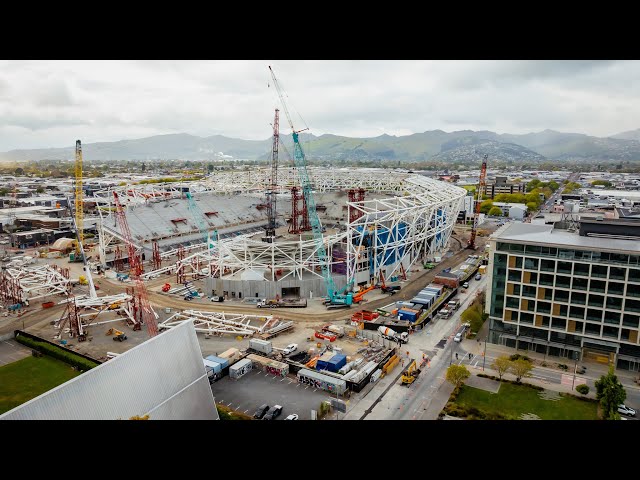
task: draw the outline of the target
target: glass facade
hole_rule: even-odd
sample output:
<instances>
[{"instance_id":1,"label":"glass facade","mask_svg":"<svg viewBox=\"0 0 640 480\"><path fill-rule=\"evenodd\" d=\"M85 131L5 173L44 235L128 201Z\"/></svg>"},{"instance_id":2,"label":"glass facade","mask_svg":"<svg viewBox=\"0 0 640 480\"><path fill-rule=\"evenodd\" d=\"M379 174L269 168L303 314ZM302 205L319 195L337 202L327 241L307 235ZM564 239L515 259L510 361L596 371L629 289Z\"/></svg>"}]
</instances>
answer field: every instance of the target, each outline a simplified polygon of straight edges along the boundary
<instances>
[{"instance_id":1,"label":"glass facade","mask_svg":"<svg viewBox=\"0 0 640 480\"><path fill-rule=\"evenodd\" d=\"M575 347L596 349L614 343L617 347L612 347L615 354L622 353L623 345L627 352L635 352L637 360L627 359L618 363L640 371L640 255L512 243L507 241L496 241L493 256L490 314L492 329L496 330L490 334L490 341L544 352L573 358L570 354Z\"/></svg>"}]
</instances>

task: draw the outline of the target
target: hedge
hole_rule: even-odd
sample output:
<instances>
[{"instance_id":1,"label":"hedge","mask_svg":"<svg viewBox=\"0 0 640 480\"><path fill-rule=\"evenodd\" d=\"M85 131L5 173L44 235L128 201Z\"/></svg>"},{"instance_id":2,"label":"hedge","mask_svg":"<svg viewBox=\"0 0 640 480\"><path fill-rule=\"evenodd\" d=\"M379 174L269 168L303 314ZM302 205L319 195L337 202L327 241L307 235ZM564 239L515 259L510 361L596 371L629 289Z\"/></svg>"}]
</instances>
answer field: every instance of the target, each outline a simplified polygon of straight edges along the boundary
<instances>
[{"instance_id":1,"label":"hedge","mask_svg":"<svg viewBox=\"0 0 640 480\"><path fill-rule=\"evenodd\" d=\"M41 352L75 367L80 371L84 372L99 365L98 363L88 360L60 347L42 341L38 341L22 335L16 335L15 340L31 348Z\"/></svg>"},{"instance_id":2,"label":"hedge","mask_svg":"<svg viewBox=\"0 0 640 480\"><path fill-rule=\"evenodd\" d=\"M504 383L510 383L512 384L526 386L535 390L541 391L545 389L544 388L539 386L523 382L519 382L512 380L504 379L500 380L499 377L496 376L480 373L476 375L479 377L491 379L496 381L500 381Z\"/></svg>"}]
</instances>

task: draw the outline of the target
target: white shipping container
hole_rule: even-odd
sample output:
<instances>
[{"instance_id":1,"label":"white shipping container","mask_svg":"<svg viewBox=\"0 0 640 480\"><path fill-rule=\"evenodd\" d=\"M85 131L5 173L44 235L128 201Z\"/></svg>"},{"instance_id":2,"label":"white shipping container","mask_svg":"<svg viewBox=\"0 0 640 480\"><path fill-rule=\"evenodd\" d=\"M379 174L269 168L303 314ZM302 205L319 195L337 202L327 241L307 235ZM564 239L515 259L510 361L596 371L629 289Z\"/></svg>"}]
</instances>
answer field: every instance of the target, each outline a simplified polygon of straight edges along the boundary
<instances>
[{"instance_id":1,"label":"white shipping container","mask_svg":"<svg viewBox=\"0 0 640 480\"><path fill-rule=\"evenodd\" d=\"M375 371L370 378L370 383L374 383L380 378L382 373L381 369L379 369Z\"/></svg>"},{"instance_id":2,"label":"white shipping container","mask_svg":"<svg viewBox=\"0 0 640 480\"><path fill-rule=\"evenodd\" d=\"M252 370L252 361L246 358L237 362L229 367L229 375L231 378L238 379L247 373Z\"/></svg>"}]
</instances>

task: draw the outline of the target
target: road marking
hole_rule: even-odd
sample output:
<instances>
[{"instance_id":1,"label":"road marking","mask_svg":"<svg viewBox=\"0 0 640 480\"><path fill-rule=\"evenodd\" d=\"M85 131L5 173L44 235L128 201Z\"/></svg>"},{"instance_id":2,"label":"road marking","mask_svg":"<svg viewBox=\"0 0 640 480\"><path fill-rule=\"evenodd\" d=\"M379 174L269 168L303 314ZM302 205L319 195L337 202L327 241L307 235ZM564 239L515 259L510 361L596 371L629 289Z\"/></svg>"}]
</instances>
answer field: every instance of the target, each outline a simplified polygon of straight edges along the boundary
<instances>
[{"instance_id":1,"label":"road marking","mask_svg":"<svg viewBox=\"0 0 640 480\"><path fill-rule=\"evenodd\" d=\"M290 384L292 384L294 382L290 380L289 383Z\"/></svg>"},{"instance_id":2,"label":"road marking","mask_svg":"<svg viewBox=\"0 0 640 480\"><path fill-rule=\"evenodd\" d=\"M282 382L283 381L287 378L285 377L283 377L280 381Z\"/></svg>"},{"instance_id":3,"label":"road marking","mask_svg":"<svg viewBox=\"0 0 640 480\"><path fill-rule=\"evenodd\" d=\"M305 390L309 388L308 384L305 388Z\"/></svg>"},{"instance_id":4,"label":"road marking","mask_svg":"<svg viewBox=\"0 0 640 480\"><path fill-rule=\"evenodd\" d=\"M315 392L318 390L315 388L312 390Z\"/></svg>"},{"instance_id":5,"label":"road marking","mask_svg":"<svg viewBox=\"0 0 640 480\"><path fill-rule=\"evenodd\" d=\"M297 382L296 387L300 387L301 385L302 384L298 383Z\"/></svg>"},{"instance_id":6,"label":"road marking","mask_svg":"<svg viewBox=\"0 0 640 480\"><path fill-rule=\"evenodd\" d=\"M232 404L232 402L229 402L228 404L229 408Z\"/></svg>"},{"instance_id":7,"label":"road marking","mask_svg":"<svg viewBox=\"0 0 640 480\"><path fill-rule=\"evenodd\" d=\"M480 362L478 361L480 360L477 360L474 365L475 368L478 364Z\"/></svg>"},{"instance_id":8,"label":"road marking","mask_svg":"<svg viewBox=\"0 0 640 480\"><path fill-rule=\"evenodd\" d=\"M248 410L247 408L245 411L244 409L244 413L247 414Z\"/></svg>"}]
</instances>

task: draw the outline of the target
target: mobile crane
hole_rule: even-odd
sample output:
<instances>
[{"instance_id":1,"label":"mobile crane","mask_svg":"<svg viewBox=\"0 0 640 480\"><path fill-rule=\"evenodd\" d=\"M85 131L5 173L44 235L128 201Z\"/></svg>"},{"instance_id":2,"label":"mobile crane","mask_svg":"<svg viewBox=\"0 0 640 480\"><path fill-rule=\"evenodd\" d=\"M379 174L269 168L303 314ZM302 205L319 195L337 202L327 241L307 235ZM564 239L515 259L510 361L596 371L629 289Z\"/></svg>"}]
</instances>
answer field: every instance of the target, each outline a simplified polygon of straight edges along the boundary
<instances>
[{"instance_id":1,"label":"mobile crane","mask_svg":"<svg viewBox=\"0 0 640 480\"><path fill-rule=\"evenodd\" d=\"M485 187L486 183L487 162L488 156L486 153L483 158L482 165L480 173L479 182L477 193L477 198L475 208L474 218L470 238L468 243L467 248L472 249L476 248L475 242L480 212L480 206L482 199L482 193Z\"/></svg>"},{"instance_id":2,"label":"mobile crane","mask_svg":"<svg viewBox=\"0 0 640 480\"><path fill-rule=\"evenodd\" d=\"M294 162L298 172L300 182L307 207L314 237L317 247L317 255L322 271L322 273L327 291L327 295L324 303L329 308L346 307L350 307L353 302L353 293L341 293L351 286L350 282L340 291L337 290L330 271L321 223L316 208L315 200L312 193L311 184L306 168L306 161L304 153L299 140L299 133L309 129L296 130L293 124L280 86L270 65L269 68L274 86L277 92L290 127L291 127L294 147Z\"/></svg>"}]
</instances>

